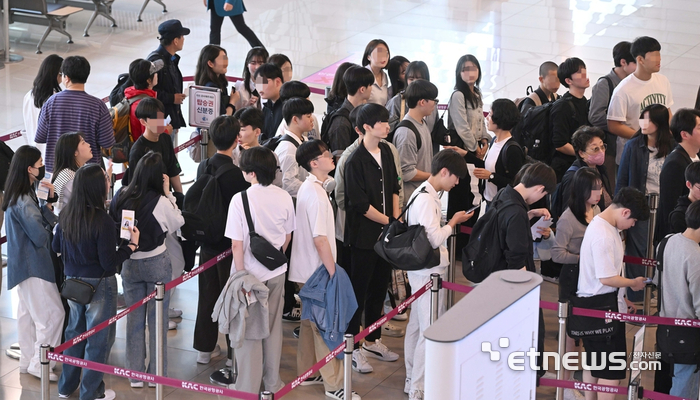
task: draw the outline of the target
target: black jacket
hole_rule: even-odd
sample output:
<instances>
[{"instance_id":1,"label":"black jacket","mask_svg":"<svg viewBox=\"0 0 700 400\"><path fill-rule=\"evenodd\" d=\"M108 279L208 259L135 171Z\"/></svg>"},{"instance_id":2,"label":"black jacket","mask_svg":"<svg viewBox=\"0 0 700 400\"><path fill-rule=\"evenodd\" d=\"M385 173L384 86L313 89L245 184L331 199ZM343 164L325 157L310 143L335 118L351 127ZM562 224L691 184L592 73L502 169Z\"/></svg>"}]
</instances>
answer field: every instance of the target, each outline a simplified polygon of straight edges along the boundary
<instances>
[{"instance_id":1,"label":"black jacket","mask_svg":"<svg viewBox=\"0 0 700 400\"><path fill-rule=\"evenodd\" d=\"M671 212L676 206L679 197L689 195L689 190L685 184L685 169L692 161L685 149L679 143L674 150L667 156L665 161L661 170L659 181L659 201L656 220L655 243L657 243L666 235L671 232L669 221L669 216Z\"/></svg>"},{"instance_id":2,"label":"black jacket","mask_svg":"<svg viewBox=\"0 0 700 400\"><path fill-rule=\"evenodd\" d=\"M669 223L670 229L669 233L681 233L685 231L687 227L685 220L685 215L688 207L690 206L691 202L688 195L683 195L678 198L676 206L671 212L669 216Z\"/></svg>"},{"instance_id":3,"label":"black jacket","mask_svg":"<svg viewBox=\"0 0 700 400\"><path fill-rule=\"evenodd\" d=\"M263 105L264 124L260 138L260 144L275 136L277 130L283 119L283 108L284 102L280 99L276 100L273 104L271 100L267 100Z\"/></svg>"},{"instance_id":4,"label":"black jacket","mask_svg":"<svg viewBox=\"0 0 700 400\"><path fill-rule=\"evenodd\" d=\"M584 97L580 99L573 96L568 92L553 104L550 113L550 121L551 145L553 153L551 166L555 171L557 176L557 180L560 181L566 171L576 159L576 157L563 154L555 149L571 143L571 138L573 134L580 126L589 125L588 118L588 108L587 99Z\"/></svg>"},{"instance_id":5,"label":"black jacket","mask_svg":"<svg viewBox=\"0 0 700 400\"><path fill-rule=\"evenodd\" d=\"M581 168L588 166L582 159L578 158L573 163L569 169L565 172L561 182L559 183L562 196L561 211L562 213L568 206L570 195L570 185L576 171ZM614 197L614 193L612 190L605 165L595 166L601 177L603 187L610 197ZM601 196L598 206L602 212L607 206L605 203L605 196ZM576 169L571 169L571 167L576 167Z\"/></svg>"},{"instance_id":6,"label":"black jacket","mask_svg":"<svg viewBox=\"0 0 700 400\"><path fill-rule=\"evenodd\" d=\"M180 55L171 55L162 45L148 56L148 61L153 61L158 59L162 59L164 63L164 67L157 73L158 77L158 84L153 88L157 93L157 98L164 104L165 110L165 116L171 116L171 124L175 130L185 126L187 126L181 110L181 105L174 103L174 94L179 94L183 93L183 77L178 65L180 59Z\"/></svg>"},{"instance_id":7,"label":"black jacket","mask_svg":"<svg viewBox=\"0 0 700 400\"><path fill-rule=\"evenodd\" d=\"M521 168L525 163L525 156L524 152L515 139L512 138L505 143L497 159L495 166L494 178L489 180L492 183L500 190L508 185L512 185L516 175ZM491 142L492 147L495 139Z\"/></svg>"},{"instance_id":8,"label":"black jacket","mask_svg":"<svg viewBox=\"0 0 700 400\"><path fill-rule=\"evenodd\" d=\"M515 203L517 205L507 207L498 213L499 237L504 238L503 255L507 269L521 269L524 265L528 271L535 272L533 241L530 224L528 216L529 207L520 194L511 186L508 185L498 193L489 207L497 207L507 201Z\"/></svg>"},{"instance_id":9,"label":"black jacket","mask_svg":"<svg viewBox=\"0 0 700 400\"><path fill-rule=\"evenodd\" d=\"M160 224L152 213L159 202L161 195L150 189L141 201L138 209L135 209L133 201L128 201L118 208L119 198L123 191L124 186L115 195L110 205L109 214L115 222L117 229L120 229L123 209L130 210L135 210L135 217L140 234L138 251L145 252L154 250L164 243L167 233L163 231Z\"/></svg>"},{"instance_id":10,"label":"black jacket","mask_svg":"<svg viewBox=\"0 0 700 400\"><path fill-rule=\"evenodd\" d=\"M346 162L344 180L346 201L346 212L345 245L351 245L363 249L372 249L383 229L382 225L371 220L364 216L370 206L390 217L394 216L393 203L393 194L399 195L399 176L395 166L392 152L388 144L380 143L382 167L379 166L374 158L362 144L350 156Z\"/></svg>"}]
</instances>

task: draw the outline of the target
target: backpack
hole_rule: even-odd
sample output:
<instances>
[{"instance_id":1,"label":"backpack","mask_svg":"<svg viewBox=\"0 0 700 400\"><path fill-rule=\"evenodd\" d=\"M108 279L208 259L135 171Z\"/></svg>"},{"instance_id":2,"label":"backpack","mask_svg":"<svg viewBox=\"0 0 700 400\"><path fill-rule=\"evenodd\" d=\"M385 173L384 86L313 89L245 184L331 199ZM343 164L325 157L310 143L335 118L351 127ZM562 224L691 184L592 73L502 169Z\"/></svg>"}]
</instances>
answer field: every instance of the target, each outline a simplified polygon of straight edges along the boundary
<instances>
[{"instance_id":1,"label":"backpack","mask_svg":"<svg viewBox=\"0 0 700 400\"><path fill-rule=\"evenodd\" d=\"M4 142L0 141L0 190L4 190L4 186L7 179L8 174L11 161L14 155L14 151Z\"/></svg>"},{"instance_id":2,"label":"backpack","mask_svg":"<svg viewBox=\"0 0 700 400\"><path fill-rule=\"evenodd\" d=\"M130 113L132 104L141 99L148 97L148 95L142 94L129 99L125 98L109 109L114 131L115 145L109 150L103 149L103 155L108 158L111 158L114 163L124 163L129 161L129 153L133 140L131 136Z\"/></svg>"},{"instance_id":3,"label":"backpack","mask_svg":"<svg viewBox=\"0 0 700 400\"><path fill-rule=\"evenodd\" d=\"M598 79L597 83L598 83L603 79L607 81L609 88L608 106L606 106L605 111L607 115L607 113L613 93L614 89L613 83L611 79L607 76L603 76ZM587 102L588 109L590 110L590 105L591 101L590 97Z\"/></svg>"},{"instance_id":4,"label":"backpack","mask_svg":"<svg viewBox=\"0 0 700 400\"><path fill-rule=\"evenodd\" d=\"M208 159L205 171L187 191L185 196L182 213L185 223L181 229L182 236L186 239L203 243L215 244L223 239L228 211L228 204L224 204L218 178L235 168L233 163L222 166L213 174Z\"/></svg>"},{"instance_id":5,"label":"backpack","mask_svg":"<svg viewBox=\"0 0 700 400\"><path fill-rule=\"evenodd\" d=\"M517 108L518 108L521 112L523 103L527 98L531 98L534 101L536 106L542 105L538 95L534 93L532 86L528 86L526 89L526 94L524 97L520 97L515 99L514 102Z\"/></svg>"},{"instance_id":6,"label":"backpack","mask_svg":"<svg viewBox=\"0 0 700 400\"><path fill-rule=\"evenodd\" d=\"M124 90L128 87L134 85L129 78L129 73L123 73L118 76L117 83L110 93L109 98L110 105L116 105L124 99Z\"/></svg>"},{"instance_id":7,"label":"backpack","mask_svg":"<svg viewBox=\"0 0 700 400\"><path fill-rule=\"evenodd\" d=\"M273 151L274 152L278 146L282 141L286 141L291 143L297 148L299 147L299 143L295 139L291 137L287 134L284 134L279 136L275 136L269 139L262 144L265 147Z\"/></svg>"},{"instance_id":8,"label":"backpack","mask_svg":"<svg viewBox=\"0 0 700 400\"><path fill-rule=\"evenodd\" d=\"M396 130L402 127L406 127L410 129L414 133L416 138L417 149L419 151L422 146L422 140L420 134L417 129L415 125L410 121L404 119L396 125L395 129L389 133L386 139L389 142L394 143L394 137Z\"/></svg>"},{"instance_id":9,"label":"backpack","mask_svg":"<svg viewBox=\"0 0 700 400\"><path fill-rule=\"evenodd\" d=\"M513 130L512 135L521 145L526 150L526 155L536 160L550 164L554 152L551 142L550 122L551 110L554 105L561 101L567 102L574 113L575 113L574 105L566 99L561 98L553 102L530 108L523 116L521 120Z\"/></svg>"},{"instance_id":10,"label":"backpack","mask_svg":"<svg viewBox=\"0 0 700 400\"><path fill-rule=\"evenodd\" d=\"M568 195L565 202L564 196L569 193L564 193L565 189L562 186L562 182L559 182L557 185L555 190L551 197L551 218L556 222L563 213L567 207L568 203ZM577 171L580 167L573 165L568 168L566 172L573 171L573 172ZM572 183L569 181L569 185Z\"/></svg>"},{"instance_id":11,"label":"backpack","mask_svg":"<svg viewBox=\"0 0 700 400\"><path fill-rule=\"evenodd\" d=\"M332 148L331 143L331 138L330 127L332 126L333 120L337 117L344 118L348 120L353 127L354 125L349 117L350 111L345 108L344 106L333 111L325 116L322 121L320 138L328 147L332 153L339 150L341 151L345 149L336 149ZM352 133L351 142L353 142L357 139L358 135L353 128Z\"/></svg>"},{"instance_id":12,"label":"backpack","mask_svg":"<svg viewBox=\"0 0 700 400\"><path fill-rule=\"evenodd\" d=\"M493 202L484 215L478 219L473 228L468 243L462 250L462 268L464 276L473 283L480 283L485 279L493 272L506 269L507 265L503 256L504 240L501 236L498 220L499 213L510 206L518 205L510 200L499 202Z\"/></svg>"}]
</instances>

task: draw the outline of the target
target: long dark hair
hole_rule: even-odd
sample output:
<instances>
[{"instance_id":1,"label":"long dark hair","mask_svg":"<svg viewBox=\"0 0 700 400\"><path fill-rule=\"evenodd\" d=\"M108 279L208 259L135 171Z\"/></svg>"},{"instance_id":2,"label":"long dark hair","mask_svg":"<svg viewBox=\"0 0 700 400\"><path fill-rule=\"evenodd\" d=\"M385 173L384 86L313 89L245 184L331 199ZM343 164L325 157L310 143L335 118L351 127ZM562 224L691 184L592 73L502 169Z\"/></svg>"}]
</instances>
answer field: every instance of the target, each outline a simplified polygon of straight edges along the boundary
<instances>
[{"instance_id":1,"label":"long dark hair","mask_svg":"<svg viewBox=\"0 0 700 400\"><path fill-rule=\"evenodd\" d=\"M139 160L139 161L130 179L129 185L122 190L117 201L117 209L122 209L127 205L137 211L140 207L141 201L149 191L154 191L161 196L165 196L163 185L163 165L161 153L150 151Z\"/></svg>"},{"instance_id":2,"label":"long dark hair","mask_svg":"<svg viewBox=\"0 0 700 400\"><path fill-rule=\"evenodd\" d=\"M586 215L587 208L586 204L594 187L602 187L602 179L596 168L584 167L577 170L574 175L570 185L569 208L578 221L585 226L587 226Z\"/></svg>"},{"instance_id":3,"label":"long dark hair","mask_svg":"<svg viewBox=\"0 0 700 400\"><path fill-rule=\"evenodd\" d=\"M347 96L347 90L346 86L344 82L344 75L345 71L352 66L355 66L356 64L349 62L343 62L336 70L328 98L325 100L330 103L331 103L337 99L342 102Z\"/></svg>"},{"instance_id":4,"label":"long dark hair","mask_svg":"<svg viewBox=\"0 0 700 400\"><path fill-rule=\"evenodd\" d=\"M252 79L251 73L248 68L248 64L256 58L261 58L263 64L267 62L269 55L268 51L262 46L258 46L250 49L246 57L242 75L245 89L250 93L254 92L251 85Z\"/></svg>"},{"instance_id":5,"label":"long dark hair","mask_svg":"<svg viewBox=\"0 0 700 400\"><path fill-rule=\"evenodd\" d=\"M72 194L67 204L58 217L66 241L76 244L96 235L97 227L94 222L96 217L100 211L105 212L106 192L107 188L104 170L97 164L87 164L77 170L74 178Z\"/></svg>"},{"instance_id":6,"label":"long dark hair","mask_svg":"<svg viewBox=\"0 0 700 400\"><path fill-rule=\"evenodd\" d=\"M63 62L63 58L55 54L48 55L41 64L33 83L32 94L34 98L34 106L41 109L43 105L53 94L62 91L57 81L58 74L61 72L61 67Z\"/></svg>"},{"instance_id":7,"label":"long dark hair","mask_svg":"<svg viewBox=\"0 0 700 400\"><path fill-rule=\"evenodd\" d=\"M387 71L391 85L393 94L397 94L406 88L406 82L400 80L400 74L401 68L404 63L409 63L409 60L402 56L398 55L390 59L389 63L388 61Z\"/></svg>"},{"instance_id":8,"label":"long dark hair","mask_svg":"<svg viewBox=\"0 0 700 400\"><path fill-rule=\"evenodd\" d=\"M34 188L30 181L28 167L34 166L41 157L41 151L34 146L24 145L17 150L12 158L9 169L5 185L4 200L3 198L2 208L4 212L11 206L15 205L19 197L33 192Z\"/></svg>"},{"instance_id":9,"label":"long dark hair","mask_svg":"<svg viewBox=\"0 0 700 400\"><path fill-rule=\"evenodd\" d=\"M672 134L669 125L669 112L666 106L658 104L651 104L643 109L640 115L640 119L644 118L644 113L649 112L649 119L657 128L657 139L656 146L658 150L655 156L657 159L666 157L672 150ZM648 137L644 135L643 141L648 145ZM641 129L634 136L642 135Z\"/></svg>"},{"instance_id":10,"label":"long dark hair","mask_svg":"<svg viewBox=\"0 0 700 400\"><path fill-rule=\"evenodd\" d=\"M479 62L476 57L470 54L468 54L461 57L458 62L456 67L455 78L456 76L455 90L462 92L466 100L471 104L472 108L477 108L481 100L481 93L479 87L482 76L482 70ZM474 86L474 92L470 89L468 83L461 79L461 74L464 63L468 62L468 61L473 63L478 69L478 77Z\"/></svg>"},{"instance_id":11,"label":"long dark hair","mask_svg":"<svg viewBox=\"0 0 700 400\"><path fill-rule=\"evenodd\" d=\"M215 84L219 88L223 90L227 88L228 84L227 77L223 74L216 74L208 64L211 60L213 64L222 51L227 54L225 49L217 45L206 45L201 50L195 73L195 85L205 85L210 82Z\"/></svg>"},{"instance_id":12,"label":"long dark hair","mask_svg":"<svg viewBox=\"0 0 700 400\"><path fill-rule=\"evenodd\" d=\"M387 43L381 39L372 39L367 45L364 52L361 64L364 68L371 63L368 58L377 46L382 45L386 47L389 59L391 58L389 47ZM388 67L383 67L385 69ZM387 65L388 66L388 62Z\"/></svg>"},{"instance_id":13,"label":"long dark hair","mask_svg":"<svg viewBox=\"0 0 700 400\"><path fill-rule=\"evenodd\" d=\"M78 171L79 167L76 161L75 153L78 149L79 144L84 137L83 132L68 132L70 133L65 133L60 136L56 144L54 160L55 159L53 171L54 173L51 181L54 182L59 172L60 172L64 169L69 169L73 171Z\"/></svg>"}]
</instances>

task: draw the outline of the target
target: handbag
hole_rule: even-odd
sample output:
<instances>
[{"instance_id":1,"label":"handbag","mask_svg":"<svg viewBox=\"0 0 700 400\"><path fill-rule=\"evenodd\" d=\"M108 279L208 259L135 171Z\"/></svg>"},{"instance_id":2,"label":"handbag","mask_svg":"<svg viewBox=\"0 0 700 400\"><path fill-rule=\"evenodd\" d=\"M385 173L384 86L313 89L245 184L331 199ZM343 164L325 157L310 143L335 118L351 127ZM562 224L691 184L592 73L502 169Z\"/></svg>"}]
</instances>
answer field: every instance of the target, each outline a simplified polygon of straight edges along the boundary
<instances>
[{"instance_id":1,"label":"handbag","mask_svg":"<svg viewBox=\"0 0 700 400\"><path fill-rule=\"evenodd\" d=\"M466 149L463 141L455 129L448 129L444 122L444 114L448 111L452 96L455 93L453 92L448 103L447 109L443 111L442 115L440 117L436 122L431 133L433 142L445 146L454 146ZM448 114L448 122L450 117Z\"/></svg>"},{"instance_id":2,"label":"handbag","mask_svg":"<svg viewBox=\"0 0 700 400\"><path fill-rule=\"evenodd\" d=\"M622 324L619 320L613 319L605 319L573 315L571 308L575 307L603 311L607 311L618 312L618 302L617 304L618 290L614 292L587 297L581 297L575 296L570 299L569 308L569 316L567 320L567 332L572 339L603 339L614 335L621 328Z\"/></svg>"},{"instance_id":3,"label":"handbag","mask_svg":"<svg viewBox=\"0 0 700 400\"><path fill-rule=\"evenodd\" d=\"M250 209L247 195L247 191L243 191L241 195L245 214L249 230L250 244L250 248L253 255L258 261L271 271L288 262L286 255L280 249L276 249L269 241L255 232L250 212Z\"/></svg>"},{"instance_id":4,"label":"handbag","mask_svg":"<svg viewBox=\"0 0 700 400\"><path fill-rule=\"evenodd\" d=\"M426 189L422 188L407 205L401 214L398 219L392 221L384 227L379 239L374 247L375 252L382 258L391 264L394 268L411 271L429 268L439 265L440 261L440 255L439 248L434 250L428 239L424 226L420 225L409 225L401 220L417 196L423 193L427 193Z\"/></svg>"},{"instance_id":5,"label":"handbag","mask_svg":"<svg viewBox=\"0 0 700 400\"><path fill-rule=\"evenodd\" d=\"M88 283L76 278L72 278L64 281L61 287L61 296L67 299L82 305L86 305L90 303L96 291L96 287ZM105 271L100 278L100 280L97 285L98 288L104 277Z\"/></svg>"}]
</instances>

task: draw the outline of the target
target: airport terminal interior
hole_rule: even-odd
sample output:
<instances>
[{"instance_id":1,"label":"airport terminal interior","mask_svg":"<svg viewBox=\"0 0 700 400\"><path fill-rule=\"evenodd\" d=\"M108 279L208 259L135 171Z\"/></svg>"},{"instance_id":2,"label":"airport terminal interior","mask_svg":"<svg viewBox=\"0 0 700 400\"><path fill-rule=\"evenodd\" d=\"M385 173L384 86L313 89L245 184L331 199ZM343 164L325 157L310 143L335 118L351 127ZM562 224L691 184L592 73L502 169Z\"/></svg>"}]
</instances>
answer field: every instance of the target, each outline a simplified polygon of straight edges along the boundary
<instances>
[{"instance_id":1,"label":"airport terminal interior","mask_svg":"<svg viewBox=\"0 0 700 400\"><path fill-rule=\"evenodd\" d=\"M612 48L617 42L647 35L661 42L661 73L670 79L674 101L671 111L694 106L700 80L700 2L692 0L259 0L246 2L245 20L270 53L285 53L293 62L293 77L319 89L329 85L329 68L341 61L360 62L366 43L378 37L388 42L391 54L425 62L430 68L431 81L438 86L440 103L446 103L454 85L456 61L464 54L473 54L480 61L483 74L481 84L486 112L494 99L523 97L528 86L537 87L538 66L547 59L558 63L573 55L584 60L592 85L613 67ZM0 136L23 129L22 102L44 58L50 54L86 56L92 67L85 91L101 99L109 95L120 73L127 72L130 62L145 57L158 47L158 24L169 19L178 19L191 30L185 41L179 66L184 76L193 76L198 54L209 39L209 14L200 0L163 0L168 12L151 0L143 11L142 22L137 22L142 0L115 0L111 8L118 27L99 15L85 38L82 33L93 11L85 10L68 17L65 30L73 36L72 45L57 31L50 34L41 48L43 54L34 54L45 27L16 22L8 26L11 54L23 57L23 61L4 65L0 72ZM170 377L209 384L209 375L225 365L225 355L215 358L207 365L197 364L192 341L197 304L197 278L175 288L170 305L184 311L176 329L168 332L168 360ZM19 374L18 361L5 357L5 350L17 341L17 293L8 289L3 278L0 308L0 400L40 400L40 380L28 374ZM407 399L403 391L405 375L402 338L387 338L383 341L401 356L397 362L373 362L374 372L364 375L353 372L353 389L366 400ZM227 50L229 59L228 76L240 77L249 45L228 20L223 21L221 46ZM285 383L296 378L296 340L292 333L295 323L285 323L281 375ZM115 390L119 399L154 399L155 389L130 387L126 379L105 375L106 387ZM113 365L125 364L126 319L117 322L117 336L109 362ZM555 311L545 311L546 348L556 352L557 317ZM293 390L285 399L324 399L319 386L304 386ZM184 171L183 182L193 181L197 166L184 151L178 155ZM165 386L165 399L214 398ZM542 300L556 301L557 286L545 281L542 287ZM326 108L322 95L311 94L320 121ZM537 399L554 399L554 388L538 388ZM188 140L194 128L182 128L177 142ZM27 142L23 136L7 142L14 150ZM643 387L653 387L653 373L643 373ZM628 324L628 343L640 327ZM653 343L654 328L647 329L647 343ZM51 398L59 398L55 383L51 383ZM467 284L457 264L458 282ZM218 343L225 349L225 340L221 334ZM406 322L391 321L404 328Z\"/></svg>"}]
</instances>

